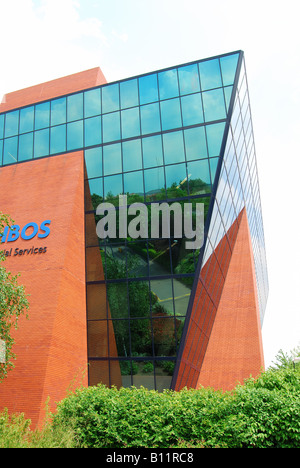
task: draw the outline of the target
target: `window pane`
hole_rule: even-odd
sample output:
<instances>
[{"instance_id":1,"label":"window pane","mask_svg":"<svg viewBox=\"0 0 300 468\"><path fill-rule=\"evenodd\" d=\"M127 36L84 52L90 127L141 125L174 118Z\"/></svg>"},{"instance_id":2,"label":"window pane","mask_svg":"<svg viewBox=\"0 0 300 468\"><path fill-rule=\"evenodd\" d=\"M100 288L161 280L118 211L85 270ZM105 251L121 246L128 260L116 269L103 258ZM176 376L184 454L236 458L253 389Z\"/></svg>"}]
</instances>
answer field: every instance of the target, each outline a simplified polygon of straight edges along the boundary
<instances>
[{"instance_id":1,"label":"window pane","mask_svg":"<svg viewBox=\"0 0 300 468\"><path fill-rule=\"evenodd\" d=\"M122 111L121 111L122 133L122 138L128 138L140 135L140 125L139 108L134 108Z\"/></svg>"},{"instance_id":2,"label":"window pane","mask_svg":"<svg viewBox=\"0 0 300 468\"><path fill-rule=\"evenodd\" d=\"M178 80L177 73L177 69L173 70L171 70L159 73L158 75L159 85L159 93L160 99L167 99L178 96L179 95Z\"/></svg>"},{"instance_id":3,"label":"window pane","mask_svg":"<svg viewBox=\"0 0 300 468\"><path fill-rule=\"evenodd\" d=\"M174 99L173 99L166 101L162 101L161 104L161 108L162 128L163 130L167 130L179 127L183 126L182 125L181 116L180 103L178 98Z\"/></svg>"},{"instance_id":4,"label":"window pane","mask_svg":"<svg viewBox=\"0 0 300 468\"><path fill-rule=\"evenodd\" d=\"M145 134L159 132L161 129L160 123L159 104L156 103L147 105L141 107L141 120L142 134Z\"/></svg>"},{"instance_id":5,"label":"window pane","mask_svg":"<svg viewBox=\"0 0 300 468\"><path fill-rule=\"evenodd\" d=\"M98 203L98 201L101 202L94 196L101 197L102 200L103 198L103 178L100 178L96 179L92 179L88 181L90 192L90 193L92 197L92 201L93 201L93 197ZM97 206L93 205L95 209L97 208L95 207Z\"/></svg>"},{"instance_id":6,"label":"window pane","mask_svg":"<svg viewBox=\"0 0 300 468\"><path fill-rule=\"evenodd\" d=\"M107 142L116 140L120 140L121 137L120 132L120 112L114 112L116 113L106 114L108 115L103 115L102 126L103 124L103 142Z\"/></svg>"},{"instance_id":7,"label":"window pane","mask_svg":"<svg viewBox=\"0 0 300 468\"><path fill-rule=\"evenodd\" d=\"M217 90L203 92L203 101L205 120L206 122L216 120L222 119L226 118L226 112L223 91L223 89L215 89Z\"/></svg>"},{"instance_id":8,"label":"window pane","mask_svg":"<svg viewBox=\"0 0 300 468\"><path fill-rule=\"evenodd\" d=\"M19 122L19 111L14 111L6 114L5 125L5 137L9 137L18 134Z\"/></svg>"},{"instance_id":9,"label":"window pane","mask_svg":"<svg viewBox=\"0 0 300 468\"><path fill-rule=\"evenodd\" d=\"M114 201L118 195L123 193L123 189L122 176L120 173L120 175L116 175L103 178L104 184L104 196L107 201Z\"/></svg>"},{"instance_id":10,"label":"window pane","mask_svg":"<svg viewBox=\"0 0 300 468\"><path fill-rule=\"evenodd\" d=\"M143 176L143 172L141 171L134 171L136 172L125 173L124 176L124 193L132 194L136 194L143 198L141 201L145 200L144 199L144 191ZM130 199L127 203L131 203Z\"/></svg>"},{"instance_id":11,"label":"window pane","mask_svg":"<svg viewBox=\"0 0 300 468\"><path fill-rule=\"evenodd\" d=\"M220 58L220 62L221 66L223 81L224 86L233 84L234 82L235 75L238 61L239 57L239 54L233 54L235 55L231 55L224 57Z\"/></svg>"},{"instance_id":12,"label":"window pane","mask_svg":"<svg viewBox=\"0 0 300 468\"><path fill-rule=\"evenodd\" d=\"M112 84L114 85L109 85L102 88L102 112L105 113L111 112L115 111L119 109L119 85L117 84Z\"/></svg>"},{"instance_id":13,"label":"window pane","mask_svg":"<svg viewBox=\"0 0 300 468\"><path fill-rule=\"evenodd\" d=\"M33 131L34 125L34 107L32 106L20 110L20 133L24 133L28 132Z\"/></svg>"},{"instance_id":14,"label":"window pane","mask_svg":"<svg viewBox=\"0 0 300 468\"><path fill-rule=\"evenodd\" d=\"M4 140L3 157L3 165L10 164L17 162L17 155L18 137L14 137Z\"/></svg>"},{"instance_id":15,"label":"window pane","mask_svg":"<svg viewBox=\"0 0 300 468\"><path fill-rule=\"evenodd\" d=\"M225 124L226 123L217 123L219 124L210 125L206 126L206 130L208 146L208 152L210 157L219 156L220 154L221 146L224 134Z\"/></svg>"},{"instance_id":16,"label":"window pane","mask_svg":"<svg viewBox=\"0 0 300 468\"><path fill-rule=\"evenodd\" d=\"M52 126L61 124L66 123L66 98L59 98L61 99L56 99L51 102L51 124Z\"/></svg>"},{"instance_id":17,"label":"window pane","mask_svg":"<svg viewBox=\"0 0 300 468\"><path fill-rule=\"evenodd\" d=\"M215 60L210 60L199 63L200 76L201 86L202 90L205 90L220 87L222 86L222 83L219 63L218 59L213 59Z\"/></svg>"},{"instance_id":18,"label":"window pane","mask_svg":"<svg viewBox=\"0 0 300 468\"><path fill-rule=\"evenodd\" d=\"M84 120L85 142L85 146L91 146L95 145L100 144L102 140L101 131L101 116L99 116L90 118Z\"/></svg>"},{"instance_id":19,"label":"window pane","mask_svg":"<svg viewBox=\"0 0 300 468\"><path fill-rule=\"evenodd\" d=\"M49 129L43 129L45 130L36 131L34 137L34 157L36 158L45 156L49 154Z\"/></svg>"},{"instance_id":20,"label":"window pane","mask_svg":"<svg viewBox=\"0 0 300 468\"><path fill-rule=\"evenodd\" d=\"M133 80L126 81L120 83L121 108L133 107L139 105L137 80L135 79Z\"/></svg>"},{"instance_id":21,"label":"window pane","mask_svg":"<svg viewBox=\"0 0 300 468\"><path fill-rule=\"evenodd\" d=\"M19 148L18 161L23 161L27 160L32 159L33 155L33 133L26 133L28 134L20 135L19 140Z\"/></svg>"},{"instance_id":22,"label":"window pane","mask_svg":"<svg viewBox=\"0 0 300 468\"><path fill-rule=\"evenodd\" d=\"M35 106L35 130L39 129L49 127L50 123L50 102L44 102L46 103L42 103Z\"/></svg>"},{"instance_id":23,"label":"window pane","mask_svg":"<svg viewBox=\"0 0 300 468\"><path fill-rule=\"evenodd\" d=\"M200 94L190 94L192 95L185 96L181 98L182 109L183 119L183 125L186 126L190 125L199 124L203 122L203 114L201 98Z\"/></svg>"},{"instance_id":24,"label":"window pane","mask_svg":"<svg viewBox=\"0 0 300 468\"><path fill-rule=\"evenodd\" d=\"M158 93L157 76L156 74L152 74L144 77L140 77L139 80L140 104L142 104L140 105L158 101Z\"/></svg>"},{"instance_id":25,"label":"window pane","mask_svg":"<svg viewBox=\"0 0 300 468\"><path fill-rule=\"evenodd\" d=\"M61 125L54 127L53 126L50 130L50 153L52 154L65 152L66 150L66 125L64 124L65 125Z\"/></svg>"},{"instance_id":26,"label":"window pane","mask_svg":"<svg viewBox=\"0 0 300 468\"><path fill-rule=\"evenodd\" d=\"M3 115L0 115L0 138L3 138L4 132L4 120L5 114L1 114Z\"/></svg>"},{"instance_id":27,"label":"window pane","mask_svg":"<svg viewBox=\"0 0 300 468\"><path fill-rule=\"evenodd\" d=\"M204 126L195 128L184 130L184 134L186 154L186 159L188 160L201 159L207 157L207 152L205 132Z\"/></svg>"},{"instance_id":28,"label":"window pane","mask_svg":"<svg viewBox=\"0 0 300 468\"><path fill-rule=\"evenodd\" d=\"M0 140L0 166L2 165L2 161L3 149L3 140Z\"/></svg>"},{"instance_id":29,"label":"window pane","mask_svg":"<svg viewBox=\"0 0 300 468\"><path fill-rule=\"evenodd\" d=\"M166 183L167 189L170 188L180 188L181 183L185 181L187 176L186 169L186 165L184 164L175 164L177 165L166 166ZM174 198L172 194L170 198Z\"/></svg>"},{"instance_id":30,"label":"window pane","mask_svg":"<svg viewBox=\"0 0 300 468\"><path fill-rule=\"evenodd\" d=\"M97 89L90 90L84 92L84 115L85 117L89 117L101 114L101 89L99 88Z\"/></svg>"},{"instance_id":31,"label":"window pane","mask_svg":"<svg viewBox=\"0 0 300 468\"><path fill-rule=\"evenodd\" d=\"M81 148L83 147L83 121L78 121L71 123L67 124L67 149L70 150Z\"/></svg>"},{"instance_id":32,"label":"window pane","mask_svg":"<svg viewBox=\"0 0 300 468\"><path fill-rule=\"evenodd\" d=\"M81 119L83 118L83 93L79 93L79 94L72 95L67 97L67 120L68 122Z\"/></svg>"},{"instance_id":33,"label":"window pane","mask_svg":"<svg viewBox=\"0 0 300 468\"><path fill-rule=\"evenodd\" d=\"M156 167L158 168L149 169L144 171L145 185L145 191L147 199L150 201L153 199L156 200L155 194L160 194L164 199L166 195L165 188L164 167Z\"/></svg>"},{"instance_id":34,"label":"window pane","mask_svg":"<svg viewBox=\"0 0 300 468\"><path fill-rule=\"evenodd\" d=\"M164 152L165 164L170 164L185 161L184 147L183 138L183 132L174 132L168 133L163 135L163 142Z\"/></svg>"},{"instance_id":35,"label":"window pane","mask_svg":"<svg viewBox=\"0 0 300 468\"><path fill-rule=\"evenodd\" d=\"M211 176L212 184L214 183L217 167L219 159L220 158L210 158L209 162L210 164Z\"/></svg>"},{"instance_id":36,"label":"window pane","mask_svg":"<svg viewBox=\"0 0 300 468\"><path fill-rule=\"evenodd\" d=\"M183 94L188 94L198 92L200 91L200 86L199 79L198 68L196 64L187 66L183 67L180 67L178 70L179 76L180 92L183 96Z\"/></svg>"},{"instance_id":37,"label":"window pane","mask_svg":"<svg viewBox=\"0 0 300 468\"><path fill-rule=\"evenodd\" d=\"M97 177L102 176L102 149L103 148L100 147L91 149L85 151L85 161L87 173L87 177L89 178L93 178Z\"/></svg>"},{"instance_id":38,"label":"window pane","mask_svg":"<svg viewBox=\"0 0 300 468\"><path fill-rule=\"evenodd\" d=\"M138 169L142 169L141 141L139 140L131 140L133 141L123 142L122 146L123 154L123 170L125 171L129 171Z\"/></svg>"},{"instance_id":39,"label":"window pane","mask_svg":"<svg viewBox=\"0 0 300 468\"><path fill-rule=\"evenodd\" d=\"M143 155L143 159L145 169L146 168L150 167L163 165L162 139L160 135L149 137L142 139Z\"/></svg>"},{"instance_id":40,"label":"window pane","mask_svg":"<svg viewBox=\"0 0 300 468\"><path fill-rule=\"evenodd\" d=\"M188 172L189 193L194 195L197 194L209 193L211 191L209 166L208 159L204 159L199 161L189 162L187 166Z\"/></svg>"},{"instance_id":41,"label":"window pane","mask_svg":"<svg viewBox=\"0 0 300 468\"><path fill-rule=\"evenodd\" d=\"M114 174L117 173L122 172L121 146L121 144L115 144L113 145L104 146L103 149L103 153L104 171L104 175Z\"/></svg>"}]
</instances>

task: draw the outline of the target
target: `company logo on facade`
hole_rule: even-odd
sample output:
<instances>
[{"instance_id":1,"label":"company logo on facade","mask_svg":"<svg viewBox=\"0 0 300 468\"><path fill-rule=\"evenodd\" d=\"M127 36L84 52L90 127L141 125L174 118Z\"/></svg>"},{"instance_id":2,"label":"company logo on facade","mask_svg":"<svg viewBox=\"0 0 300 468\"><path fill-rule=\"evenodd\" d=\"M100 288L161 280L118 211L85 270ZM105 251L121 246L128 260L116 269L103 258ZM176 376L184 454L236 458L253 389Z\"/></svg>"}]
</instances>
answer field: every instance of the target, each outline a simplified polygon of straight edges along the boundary
<instances>
[{"instance_id":1,"label":"company logo on facade","mask_svg":"<svg viewBox=\"0 0 300 468\"><path fill-rule=\"evenodd\" d=\"M49 236L50 232L50 228L51 220L46 220L41 223L40 226L34 222L27 223L22 229L19 225L15 225L11 227L5 227L3 234L4 235L0 235L1 243L7 243L16 241L20 238L24 240L30 240L36 237L40 239L43 239Z\"/></svg>"},{"instance_id":2,"label":"company logo on facade","mask_svg":"<svg viewBox=\"0 0 300 468\"><path fill-rule=\"evenodd\" d=\"M51 220L45 220L39 225L34 222L27 223L23 228L19 225L14 225L10 227L6 226L4 230L2 235L0 235L0 244L9 244L16 241L20 239L27 241L31 240L35 238L40 239L44 239L48 237L50 233L50 228ZM37 247L33 246L30 248L25 249L15 248L14 250L8 246L7 250L2 251L5 257L13 257L29 255L43 254L47 252L47 247Z\"/></svg>"}]
</instances>

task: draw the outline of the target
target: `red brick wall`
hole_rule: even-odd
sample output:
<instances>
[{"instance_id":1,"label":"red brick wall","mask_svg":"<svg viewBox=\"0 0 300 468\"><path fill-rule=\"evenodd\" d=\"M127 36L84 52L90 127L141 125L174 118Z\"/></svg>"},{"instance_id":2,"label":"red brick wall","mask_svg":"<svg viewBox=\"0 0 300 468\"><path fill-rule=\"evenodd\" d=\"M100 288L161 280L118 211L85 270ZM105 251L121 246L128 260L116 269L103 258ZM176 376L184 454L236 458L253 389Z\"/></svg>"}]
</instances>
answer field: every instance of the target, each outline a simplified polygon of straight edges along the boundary
<instances>
[{"instance_id":1,"label":"red brick wall","mask_svg":"<svg viewBox=\"0 0 300 468\"><path fill-rule=\"evenodd\" d=\"M7 257L4 266L13 273L21 272L20 283L25 285L30 304L29 319L21 318L19 328L14 334L16 342L13 350L17 356L15 367L0 385L0 410L6 407L12 412L24 412L34 425L43 421L45 400L49 397L51 408L55 408L55 403L64 397L73 379L87 386L87 349L84 230L84 201L83 152L77 152L0 168L1 204L1 211L10 214L16 223L22 226L29 222L40 223L45 220L51 220L51 234L45 239L19 240L10 243L0 244L1 249L15 248L28 249L32 247L47 247L47 252L42 254Z\"/></svg>"},{"instance_id":2,"label":"red brick wall","mask_svg":"<svg viewBox=\"0 0 300 468\"><path fill-rule=\"evenodd\" d=\"M246 211L244 211L241 220L237 237L231 259L217 313L197 384L197 386L210 386L216 389L232 390L237 383L243 383L244 379L251 377L256 378L264 367L264 361L258 301L257 297L254 262Z\"/></svg>"},{"instance_id":3,"label":"red brick wall","mask_svg":"<svg viewBox=\"0 0 300 468\"><path fill-rule=\"evenodd\" d=\"M233 388L237 380L258 374L263 364L263 358L261 342L261 331L258 316L258 309L254 268L251 242L248 227L246 211L243 210L203 267L199 278L179 369L175 387L177 391L186 386L196 388L201 385L225 389ZM231 300L226 306L225 300ZM249 335L244 334L249 329ZM225 309L228 315L225 317Z\"/></svg>"},{"instance_id":4,"label":"red brick wall","mask_svg":"<svg viewBox=\"0 0 300 468\"><path fill-rule=\"evenodd\" d=\"M57 79L21 90L9 93L4 96L1 104L0 105L0 113L20 107L43 101L71 93L87 89L99 85L105 84L106 80L100 68L99 67Z\"/></svg>"}]
</instances>

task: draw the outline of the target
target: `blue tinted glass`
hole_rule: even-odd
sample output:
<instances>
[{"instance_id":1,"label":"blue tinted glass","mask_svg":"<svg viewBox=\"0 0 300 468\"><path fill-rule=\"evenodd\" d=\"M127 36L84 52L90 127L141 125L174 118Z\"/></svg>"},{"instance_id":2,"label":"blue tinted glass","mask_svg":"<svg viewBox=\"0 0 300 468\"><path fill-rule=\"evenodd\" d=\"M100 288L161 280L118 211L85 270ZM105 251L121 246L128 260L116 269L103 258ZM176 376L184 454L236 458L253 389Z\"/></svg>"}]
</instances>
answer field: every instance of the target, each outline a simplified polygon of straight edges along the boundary
<instances>
[{"instance_id":1,"label":"blue tinted glass","mask_svg":"<svg viewBox=\"0 0 300 468\"><path fill-rule=\"evenodd\" d=\"M142 167L141 141L139 140L131 140L133 141L123 142L122 146L123 156L123 170L125 171L129 171L139 169L143 168Z\"/></svg>"},{"instance_id":2,"label":"blue tinted glass","mask_svg":"<svg viewBox=\"0 0 300 468\"><path fill-rule=\"evenodd\" d=\"M123 189L122 176L121 174L117 175L111 176L103 178L104 186L104 197L107 199L114 197L117 197L118 195L123 193Z\"/></svg>"},{"instance_id":3,"label":"blue tinted glass","mask_svg":"<svg viewBox=\"0 0 300 468\"><path fill-rule=\"evenodd\" d=\"M50 129L50 153L52 154L65 152L66 150L66 126L65 124L63 125L57 126Z\"/></svg>"},{"instance_id":4,"label":"blue tinted glass","mask_svg":"<svg viewBox=\"0 0 300 468\"><path fill-rule=\"evenodd\" d=\"M205 121L207 122L226 118L226 113L223 89L215 89L217 90L207 91L202 93L203 98L203 102Z\"/></svg>"},{"instance_id":5,"label":"blue tinted glass","mask_svg":"<svg viewBox=\"0 0 300 468\"><path fill-rule=\"evenodd\" d=\"M122 138L125 138L124 139L140 135L140 123L139 108L137 107L135 108L129 109L122 111L121 111L122 133Z\"/></svg>"},{"instance_id":6,"label":"blue tinted glass","mask_svg":"<svg viewBox=\"0 0 300 468\"><path fill-rule=\"evenodd\" d=\"M2 161L3 149L3 140L0 140L0 166L2 165Z\"/></svg>"},{"instance_id":7,"label":"blue tinted glass","mask_svg":"<svg viewBox=\"0 0 300 468\"><path fill-rule=\"evenodd\" d=\"M172 69L174 70L165 71L158 74L159 88L159 93L160 99L168 99L173 97L177 97L179 94L178 80L177 73L177 69Z\"/></svg>"},{"instance_id":8,"label":"blue tinted glass","mask_svg":"<svg viewBox=\"0 0 300 468\"><path fill-rule=\"evenodd\" d=\"M6 114L5 125L5 137L9 137L18 134L19 124L19 111L14 111Z\"/></svg>"},{"instance_id":9,"label":"blue tinted glass","mask_svg":"<svg viewBox=\"0 0 300 468\"><path fill-rule=\"evenodd\" d=\"M220 58L220 62L221 66L223 81L224 86L233 84L236 72L237 65L239 57L239 54L233 54L235 55L231 55Z\"/></svg>"},{"instance_id":10,"label":"blue tinted glass","mask_svg":"<svg viewBox=\"0 0 300 468\"><path fill-rule=\"evenodd\" d=\"M104 175L114 174L117 173L122 172L121 146L122 145L118 143L118 144L109 145L103 147L103 157Z\"/></svg>"},{"instance_id":11,"label":"blue tinted glass","mask_svg":"<svg viewBox=\"0 0 300 468\"><path fill-rule=\"evenodd\" d=\"M149 137L142 139L143 155L143 160L145 168L153 167L163 165L162 137L159 135L155 136Z\"/></svg>"},{"instance_id":12,"label":"blue tinted glass","mask_svg":"<svg viewBox=\"0 0 300 468\"><path fill-rule=\"evenodd\" d=\"M217 167L219 159L220 158L210 158L209 161L210 165L211 177L212 184L214 183Z\"/></svg>"},{"instance_id":13,"label":"blue tinted glass","mask_svg":"<svg viewBox=\"0 0 300 468\"><path fill-rule=\"evenodd\" d=\"M117 84L112 84L114 85L109 85L102 88L102 112L105 113L112 112L118 110L119 110L119 85Z\"/></svg>"},{"instance_id":14,"label":"blue tinted glass","mask_svg":"<svg viewBox=\"0 0 300 468\"><path fill-rule=\"evenodd\" d=\"M137 78L133 80L126 81L120 83L121 108L125 108L132 107L139 105L138 92L138 85Z\"/></svg>"},{"instance_id":15,"label":"blue tinted glass","mask_svg":"<svg viewBox=\"0 0 300 468\"><path fill-rule=\"evenodd\" d=\"M224 90L226 106L227 113L229 108L229 107L232 94L232 91L233 87L231 86L227 87L225 87Z\"/></svg>"},{"instance_id":16,"label":"blue tinted glass","mask_svg":"<svg viewBox=\"0 0 300 468\"><path fill-rule=\"evenodd\" d=\"M51 124L52 126L61 124L66 123L66 98L59 98L61 99L56 99L51 102Z\"/></svg>"},{"instance_id":17,"label":"blue tinted glass","mask_svg":"<svg viewBox=\"0 0 300 468\"><path fill-rule=\"evenodd\" d=\"M162 101L161 104L161 112L162 126L162 130L167 130L179 127L183 126L182 125L180 103L178 98L174 99L173 99L166 101Z\"/></svg>"},{"instance_id":18,"label":"blue tinted glass","mask_svg":"<svg viewBox=\"0 0 300 468\"><path fill-rule=\"evenodd\" d=\"M210 192L210 173L208 159L205 159L197 161L189 162L187 166L189 186L189 190L190 194L198 194Z\"/></svg>"},{"instance_id":19,"label":"blue tinted glass","mask_svg":"<svg viewBox=\"0 0 300 468\"><path fill-rule=\"evenodd\" d=\"M67 124L67 151L80 148L84 147L83 146L83 122L81 121L71 123Z\"/></svg>"},{"instance_id":20,"label":"blue tinted glass","mask_svg":"<svg viewBox=\"0 0 300 468\"><path fill-rule=\"evenodd\" d=\"M99 116L90 118L84 120L85 142L85 146L91 146L99 144L102 142L101 127L101 116Z\"/></svg>"},{"instance_id":21,"label":"blue tinted glass","mask_svg":"<svg viewBox=\"0 0 300 468\"><path fill-rule=\"evenodd\" d=\"M121 138L120 129L120 112L114 112L114 113L103 115L102 119L103 131L103 142L107 142L111 141L118 140Z\"/></svg>"},{"instance_id":22,"label":"blue tinted glass","mask_svg":"<svg viewBox=\"0 0 300 468\"><path fill-rule=\"evenodd\" d=\"M79 93L79 94L72 95L67 97L67 120L68 122L81 119L83 118L83 93Z\"/></svg>"},{"instance_id":23,"label":"blue tinted glass","mask_svg":"<svg viewBox=\"0 0 300 468\"><path fill-rule=\"evenodd\" d=\"M35 158L42 157L48 155L49 155L49 129L43 129L45 130L36 131L34 135L34 156Z\"/></svg>"},{"instance_id":24,"label":"blue tinted glass","mask_svg":"<svg viewBox=\"0 0 300 468\"><path fill-rule=\"evenodd\" d=\"M49 127L50 121L50 102L44 102L46 103L42 103L35 106L35 129L39 129Z\"/></svg>"},{"instance_id":25,"label":"blue tinted glass","mask_svg":"<svg viewBox=\"0 0 300 468\"><path fill-rule=\"evenodd\" d=\"M178 164L174 165L168 166L165 167L166 171L166 184L167 188L173 187L177 187L180 188L181 183L185 181L187 176L186 169L186 164Z\"/></svg>"},{"instance_id":26,"label":"blue tinted glass","mask_svg":"<svg viewBox=\"0 0 300 468\"><path fill-rule=\"evenodd\" d=\"M101 88L91 90L87 91L84 92L84 116L86 117L90 117L95 116L101 114Z\"/></svg>"},{"instance_id":27,"label":"blue tinted glass","mask_svg":"<svg viewBox=\"0 0 300 468\"><path fill-rule=\"evenodd\" d=\"M195 125L203 122L203 112L201 98L200 93L196 94L192 94L181 98L182 109L183 123L184 126Z\"/></svg>"},{"instance_id":28,"label":"blue tinted glass","mask_svg":"<svg viewBox=\"0 0 300 468\"><path fill-rule=\"evenodd\" d=\"M206 126L207 141L208 147L208 152L210 157L219 156L220 154L221 146L224 134L225 127L225 123L217 123L219 124L210 125Z\"/></svg>"},{"instance_id":29,"label":"blue tinted glass","mask_svg":"<svg viewBox=\"0 0 300 468\"><path fill-rule=\"evenodd\" d=\"M205 131L204 127L198 127L190 129L184 130L184 134L186 154L186 159L188 160L201 159L207 157L207 153L206 140Z\"/></svg>"},{"instance_id":30,"label":"blue tinted glass","mask_svg":"<svg viewBox=\"0 0 300 468\"><path fill-rule=\"evenodd\" d=\"M18 157L18 161L23 161L27 160L32 159L33 155L33 133L26 133L28 134L20 135L19 138L19 146Z\"/></svg>"},{"instance_id":31,"label":"blue tinted glass","mask_svg":"<svg viewBox=\"0 0 300 468\"><path fill-rule=\"evenodd\" d=\"M151 199L152 195L156 193L163 193L165 197L165 185L164 168L162 167L156 167L158 168L148 169L144 171L145 185L145 193L148 199Z\"/></svg>"},{"instance_id":32,"label":"blue tinted glass","mask_svg":"<svg viewBox=\"0 0 300 468\"><path fill-rule=\"evenodd\" d=\"M141 107L141 122L142 134L154 133L157 132L161 131L160 118L159 107L158 103L152 103L154 104L149 104Z\"/></svg>"},{"instance_id":33,"label":"blue tinted glass","mask_svg":"<svg viewBox=\"0 0 300 468\"><path fill-rule=\"evenodd\" d=\"M0 138L3 138L4 134L4 114L1 114L0 117Z\"/></svg>"},{"instance_id":34,"label":"blue tinted glass","mask_svg":"<svg viewBox=\"0 0 300 468\"><path fill-rule=\"evenodd\" d=\"M125 173L124 176L124 193L133 194L137 194L144 198L144 191L143 176L143 172L141 171L137 171L135 172Z\"/></svg>"},{"instance_id":35,"label":"blue tinted glass","mask_svg":"<svg viewBox=\"0 0 300 468\"><path fill-rule=\"evenodd\" d=\"M20 110L20 133L24 133L28 132L33 131L34 125L34 107L32 106L30 107L24 108Z\"/></svg>"},{"instance_id":36,"label":"blue tinted glass","mask_svg":"<svg viewBox=\"0 0 300 468\"><path fill-rule=\"evenodd\" d=\"M93 179L88 181L90 192L91 195L97 195L103 198L103 178L99 178L97 179Z\"/></svg>"},{"instance_id":37,"label":"blue tinted glass","mask_svg":"<svg viewBox=\"0 0 300 468\"><path fill-rule=\"evenodd\" d=\"M200 91L200 84L199 79L198 68L196 64L178 68L180 91L180 92L183 96L183 94L188 94L198 92Z\"/></svg>"},{"instance_id":38,"label":"blue tinted glass","mask_svg":"<svg viewBox=\"0 0 300 468\"><path fill-rule=\"evenodd\" d=\"M139 83L140 103L141 105L153 102L158 101L158 94L157 75L155 74L151 74L153 75L150 75L139 78Z\"/></svg>"},{"instance_id":39,"label":"blue tinted glass","mask_svg":"<svg viewBox=\"0 0 300 468\"><path fill-rule=\"evenodd\" d=\"M8 138L4 140L3 155L3 165L10 164L17 162L17 157L18 141L18 137L11 137L13 138Z\"/></svg>"},{"instance_id":40,"label":"blue tinted glass","mask_svg":"<svg viewBox=\"0 0 300 468\"><path fill-rule=\"evenodd\" d=\"M219 62L218 58L213 60L210 60L199 63L200 77L201 85L201 89L204 90L216 88L222 86L221 74L220 69Z\"/></svg>"},{"instance_id":41,"label":"blue tinted glass","mask_svg":"<svg viewBox=\"0 0 300 468\"><path fill-rule=\"evenodd\" d=\"M174 132L168 133L163 135L163 142L164 154L165 164L170 164L178 162L182 162L185 161L184 145L183 138L183 134L180 130L180 132Z\"/></svg>"},{"instance_id":42,"label":"blue tinted glass","mask_svg":"<svg viewBox=\"0 0 300 468\"><path fill-rule=\"evenodd\" d=\"M89 178L93 178L97 177L102 176L102 150L101 146L96 148L90 149L85 151L85 161L87 172L87 177Z\"/></svg>"}]
</instances>

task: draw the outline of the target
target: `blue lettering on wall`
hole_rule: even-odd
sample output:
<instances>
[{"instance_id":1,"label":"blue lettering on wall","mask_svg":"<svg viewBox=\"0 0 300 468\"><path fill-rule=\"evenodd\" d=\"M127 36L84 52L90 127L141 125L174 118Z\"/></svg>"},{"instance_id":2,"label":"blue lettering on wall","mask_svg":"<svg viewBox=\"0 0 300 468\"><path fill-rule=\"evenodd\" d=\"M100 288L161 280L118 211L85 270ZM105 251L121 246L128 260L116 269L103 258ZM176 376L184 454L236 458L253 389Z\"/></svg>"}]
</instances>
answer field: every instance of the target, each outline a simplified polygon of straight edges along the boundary
<instances>
[{"instance_id":1,"label":"blue lettering on wall","mask_svg":"<svg viewBox=\"0 0 300 468\"><path fill-rule=\"evenodd\" d=\"M30 240L37 236L38 238L42 239L48 237L50 233L50 228L51 220L44 220L39 227L38 224L34 222L27 223L22 229L19 225L15 225L10 228L6 226L3 232L2 237L0 235L1 243L10 242L14 242L20 238L24 240Z\"/></svg>"}]
</instances>

